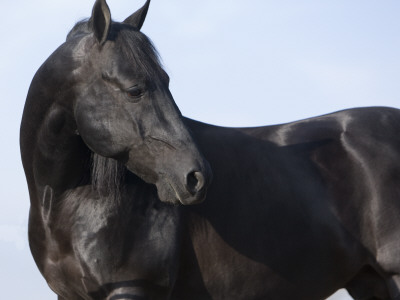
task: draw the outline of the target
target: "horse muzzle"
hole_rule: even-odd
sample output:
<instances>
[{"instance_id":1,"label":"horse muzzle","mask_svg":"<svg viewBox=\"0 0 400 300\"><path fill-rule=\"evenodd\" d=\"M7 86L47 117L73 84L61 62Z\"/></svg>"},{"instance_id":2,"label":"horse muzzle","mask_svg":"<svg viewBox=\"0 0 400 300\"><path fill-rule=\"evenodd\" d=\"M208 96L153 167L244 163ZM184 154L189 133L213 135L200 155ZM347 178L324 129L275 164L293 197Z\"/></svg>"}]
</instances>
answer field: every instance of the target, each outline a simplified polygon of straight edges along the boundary
<instances>
[{"instance_id":1,"label":"horse muzzle","mask_svg":"<svg viewBox=\"0 0 400 300\"><path fill-rule=\"evenodd\" d=\"M201 203L206 199L207 191L212 179L212 172L207 162L202 168L198 168L192 171L186 173L182 176L178 176L168 175L164 173L160 178L156 184L159 197L161 201L174 204L178 204L189 205Z\"/></svg>"}]
</instances>

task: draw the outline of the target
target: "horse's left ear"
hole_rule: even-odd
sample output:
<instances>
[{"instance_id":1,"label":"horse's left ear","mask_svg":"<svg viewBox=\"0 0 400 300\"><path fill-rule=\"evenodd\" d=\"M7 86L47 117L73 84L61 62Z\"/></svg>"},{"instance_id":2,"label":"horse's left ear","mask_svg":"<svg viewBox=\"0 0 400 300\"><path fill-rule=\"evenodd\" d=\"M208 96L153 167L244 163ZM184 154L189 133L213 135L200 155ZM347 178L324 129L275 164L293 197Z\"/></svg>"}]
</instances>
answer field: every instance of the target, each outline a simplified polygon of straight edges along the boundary
<instances>
[{"instance_id":1,"label":"horse's left ear","mask_svg":"<svg viewBox=\"0 0 400 300\"><path fill-rule=\"evenodd\" d=\"M90 21L94 34L100 44L103 45L107 39L108 35L111 25L111 14L108 6L105 0L96 0L92 11L92 15Z\"/></svg>"},{"instance_id":2,"label":"horse's left ear","mask_svg":"<svg viewBox=\"0 0 400 300\"><path fill-rule=\"evenodd\" d=\"M126 19L125 19L123 23L128 24L140 30L143 25L144 22L149 8L150 2L150 0L147 0L143 7L138 10Z\"/></svg>"}]
</instances>

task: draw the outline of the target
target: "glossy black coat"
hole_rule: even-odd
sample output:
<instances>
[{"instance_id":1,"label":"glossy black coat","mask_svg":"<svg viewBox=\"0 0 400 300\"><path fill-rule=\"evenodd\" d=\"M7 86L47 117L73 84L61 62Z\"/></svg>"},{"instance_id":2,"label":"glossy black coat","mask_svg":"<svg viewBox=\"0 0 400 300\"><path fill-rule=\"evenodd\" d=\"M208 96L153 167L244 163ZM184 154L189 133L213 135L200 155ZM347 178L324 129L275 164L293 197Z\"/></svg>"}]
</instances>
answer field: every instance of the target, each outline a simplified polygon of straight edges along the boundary
<instances>
[{"instance_id":1,"label":"glossy black coat","mask_svg":"<svg viewBox=\"0 0 400 300\"><path fill-rule=\"evenodd\" d=\"M32 254L41 272L59 299L244 299L323 299L344 286L355 299L399 299L400 243L400 111L392 108L359 108L283 125L252 128L226 128L208 125L182 117L168 90L168 77L159 65L155 51L140 30L150 2L122 23L112 22L107 4L99 0L95 4L91 19L76 25L63 45L51 55L34 77L28 95L21 126L21 152L31 200L29 238ZM191 206L180 206L175 204L198 204Z\"/></svg>"}]
</instances>

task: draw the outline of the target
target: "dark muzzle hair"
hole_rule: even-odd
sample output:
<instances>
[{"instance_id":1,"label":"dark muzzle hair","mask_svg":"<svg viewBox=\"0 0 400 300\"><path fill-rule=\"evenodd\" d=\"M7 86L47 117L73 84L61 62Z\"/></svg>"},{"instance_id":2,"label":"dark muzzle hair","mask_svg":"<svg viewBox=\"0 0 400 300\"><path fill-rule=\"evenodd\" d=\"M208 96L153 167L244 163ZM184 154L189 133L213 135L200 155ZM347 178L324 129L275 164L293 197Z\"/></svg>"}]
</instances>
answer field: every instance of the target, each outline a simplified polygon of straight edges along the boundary
<instances>
[{"instance_id":1,"label":"dark muzzle hair","mask_svg":"<svg viewBox=\"0 0 400 300\"><path fill-rule=\"evenodd\" d=\"M91 181L93 189L99 194L100 198L105 198L114 200L119 202L121 198L123 187L124 189L123 182L125 177L126 169L125 165L112 158L107 158L99 155L95 153L92 153L91 176Z\"/></svg>"}]
</instances>

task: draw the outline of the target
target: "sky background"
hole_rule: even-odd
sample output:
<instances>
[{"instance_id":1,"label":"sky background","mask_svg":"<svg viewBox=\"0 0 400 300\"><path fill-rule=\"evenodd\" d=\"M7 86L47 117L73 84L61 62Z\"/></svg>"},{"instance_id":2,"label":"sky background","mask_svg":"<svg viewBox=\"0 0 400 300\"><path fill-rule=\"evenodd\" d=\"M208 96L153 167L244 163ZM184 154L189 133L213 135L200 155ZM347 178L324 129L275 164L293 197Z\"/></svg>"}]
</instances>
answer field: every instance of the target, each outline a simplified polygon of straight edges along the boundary
<instances>
[{"instance_id":1,"label":"sky background","mask_svg":"<svg viewBox=\"0 0 400 300\"><path fill-rule=\"evenodd\" d=\"M337 0L333 1L265 0L205 0L201 1L153 0L143 30L153 41L158 49L171 79L171 92L184 115L208 123L230 126L253 126L283 123L353 107L382 105L400 107L400 92L398 88L400 77L400 0ZM56 300L55 295L49 290L33 262L27 241L27 220L29 208L29 199L19 153L19 127L26 95L33 75L46 58L59 46L74 23L90 15L94 1L79 0L1 0L0 40L1 144L0 151L1 175L0 244L0 285L3 299ZM108 0L113 19L121 21L142 5L145 0ZM337 300L350 299L344 291L331 298Z\"/></svg>"}]
</instances>

